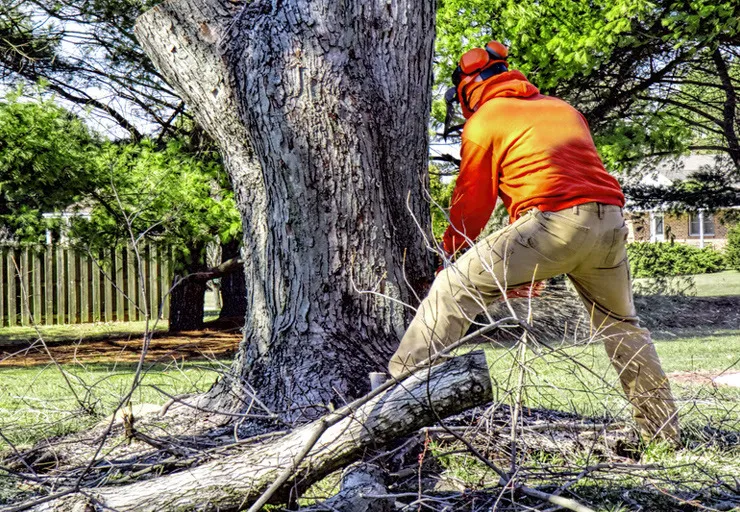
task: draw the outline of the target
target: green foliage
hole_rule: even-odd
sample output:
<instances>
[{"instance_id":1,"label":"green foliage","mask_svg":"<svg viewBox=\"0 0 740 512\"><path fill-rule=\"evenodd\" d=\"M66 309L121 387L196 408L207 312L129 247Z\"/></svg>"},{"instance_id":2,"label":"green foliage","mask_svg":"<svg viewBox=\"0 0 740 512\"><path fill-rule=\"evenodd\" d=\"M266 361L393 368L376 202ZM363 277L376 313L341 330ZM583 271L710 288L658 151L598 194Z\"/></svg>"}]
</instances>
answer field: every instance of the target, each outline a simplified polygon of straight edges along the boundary
<instances>
[{"instance_id":1,"label":"green foliage","mask_svg":"<svg viewBox=\"0 0 740 512\"><path fill-rule=\"evenodd\" d=\"M192 247L199 247L216 240L227 242L237 237L242 229L233 196L217 153L209 148L189 147L187 140L173 140L160 148L152 141L146 139L138 143L104 144L96 161L98 174L101 178L99 186L89 194L91 207L88 218L79 217L73 221L72 234L74 238L93 248L109 247L130 240L132 236L154 239L178 250L187 258Z\"/></svg>"},{"instance_id":2,"label":"green foliage","mask_svg":"<svg viewBox=\"0 0 740 512\"><path fill-rule=\"evenodd\" d=\"M725 258L728 267L740 271L740 224L736 224L729 230L727 238L727 244L725 248Z\"/></svg>"},{"instance_id":3,"label":"green foliage","mask_svg":"<svg viewBox=\"0 0 740 512\"><path fill-rule=\"evenodd\" d=\"M672 276L717 272L725 269L725 261L722 253L710 247L702 248L667 242L662 243L636 242L627 245L627 249L632 276L636 278Z\"/></svg>"},{"instance_id":4,"label":"green foliage","mask_svg":"<svg viewBox=\"0 0 740 512\"><path fill-rule=\"evenodd\" d=\"M94 172L94 162L100 142L81 121L48 100L22 101L18 91L0 101L0 224L4 224L18 237L36 239L44 225L40 213L54 210L80 201L86 191L95 188L97 179Z\"/></svg>"},{"instance_id":5,"label":"green foliage","mask_svg":"<svg viewBox=\"0 0 740 512\"><path fill-rule=\"evenodd\" d=\"M138 142L108 142L96 136L78 119L49 100L23 100L16 92L0 104L0 225L5 225L17 239L39 242L47 228L55 228L54 222L43 219L42 213L84 211L85 216L73 217L70 235L73 240L92 249L108 248L135 238L146 238L161 242L178 251L187 261L191 249L214 241L229 242L241 233L241 224L230 185L218 154L210 145L187 137L173 138L163 143L147 139Z\"/></svg>"}]
</instances>

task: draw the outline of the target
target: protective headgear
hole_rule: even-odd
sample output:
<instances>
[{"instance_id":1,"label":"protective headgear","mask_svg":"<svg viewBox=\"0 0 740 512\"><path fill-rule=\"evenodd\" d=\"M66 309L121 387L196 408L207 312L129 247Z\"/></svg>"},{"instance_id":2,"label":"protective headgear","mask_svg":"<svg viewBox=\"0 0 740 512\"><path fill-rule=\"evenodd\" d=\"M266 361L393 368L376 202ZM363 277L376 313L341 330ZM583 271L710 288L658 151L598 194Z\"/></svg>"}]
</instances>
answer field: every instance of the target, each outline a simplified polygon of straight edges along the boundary
<instances>
[{"instance_id":1,"label":"protective headgear","mask_svg":"<svg viewBox=\"0 0 740 512\"><path fill-rule=\"evenodd\" d=\"M449 126L454 114L454 102L460 102L463 114L466 119L470 117L477 106L469 104L469 89L475 84L508 70L507 58L508 50L504 45L497 41L491 41L483 48L475 48L468 51L460 58L459 64L452 75L453 86L446 91L445 98L447 105L447 113L445 121L445 136L449 131Z\"/></svg>"}]
</instances>

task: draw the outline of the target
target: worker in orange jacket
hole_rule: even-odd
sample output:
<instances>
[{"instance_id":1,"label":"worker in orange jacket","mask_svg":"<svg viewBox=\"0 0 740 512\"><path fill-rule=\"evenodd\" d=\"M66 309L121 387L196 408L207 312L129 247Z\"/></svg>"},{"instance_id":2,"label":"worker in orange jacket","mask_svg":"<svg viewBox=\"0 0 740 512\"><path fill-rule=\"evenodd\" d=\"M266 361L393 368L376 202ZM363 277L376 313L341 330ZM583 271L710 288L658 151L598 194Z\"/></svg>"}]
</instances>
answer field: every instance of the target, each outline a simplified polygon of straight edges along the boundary
<instances>
[{"instance_id":1,"label":"worker in orange jacket","mask_svg":"<svg viewBox=\"0 0 740 512\"><path fill-rule=\"evenodd\" d=\"M438 275L388 366L395 378L464 336L475 316L507 292L547 278L567 274L591 316L594 333L604 341L609 358L619 374L621 384L635 410L635 418L644 435L678 441L679 432L674 399L648 331L640 327L634 306L625 244L628 232L623 216L624 196L616 179L607 172L597 152L585 118L566 102L540 93L521 72L507 69L508 48L493 40L484 47L466 51L453 75L454 87L445 95L449 103L459 101L466 121L462 135L461 164L450 207L450 225L443 237L443 247L450 257L462 249L472 247ZM474 243L493 211L498 196L510 214L511 223L505 228Z\"/></svg>"}]
</instances>

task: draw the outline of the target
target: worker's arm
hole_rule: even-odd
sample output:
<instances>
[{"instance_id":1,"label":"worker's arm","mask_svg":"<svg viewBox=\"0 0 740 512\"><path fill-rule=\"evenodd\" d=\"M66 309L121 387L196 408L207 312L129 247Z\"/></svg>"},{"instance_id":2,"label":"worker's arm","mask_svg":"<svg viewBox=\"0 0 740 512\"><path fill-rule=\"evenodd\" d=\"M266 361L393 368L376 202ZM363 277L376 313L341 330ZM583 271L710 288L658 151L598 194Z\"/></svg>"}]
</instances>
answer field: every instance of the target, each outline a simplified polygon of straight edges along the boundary
<instances>
[{"instance_id":1,"label":"worker's arm","mask_svg":"<svg viewBox=\"0 0 740 512\"><path fill-rule=\"evenodd\" d=\"M467 239L474 240L480 233L488 221L495 205L497 193L497 183L494 183L491 160L491 151L486 149L463 137L460 170L452 196L449 214L450 218L450 225L443 236L443 247L448 254L452 255L468 245Z\"/></svg>"}]
</instances>

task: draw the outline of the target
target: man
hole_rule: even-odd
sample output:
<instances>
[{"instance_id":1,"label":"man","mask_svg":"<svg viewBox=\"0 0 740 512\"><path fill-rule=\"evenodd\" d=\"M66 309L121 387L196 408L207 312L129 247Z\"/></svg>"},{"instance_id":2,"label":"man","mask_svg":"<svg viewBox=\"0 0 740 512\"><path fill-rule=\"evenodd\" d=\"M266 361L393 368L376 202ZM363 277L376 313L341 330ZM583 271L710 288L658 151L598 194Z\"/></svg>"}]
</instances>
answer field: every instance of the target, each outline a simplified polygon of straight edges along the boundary
<instances>
[{"instance_id":1,"label":"man","mask_svg":"<svg viewBox=\"0 0 740 512\"><path fill-rule=\"evenodd\" d=\"M644 436L663 438L678 442L679 432L673 396L648 331L640 327L634 306L625 244L628 231L621 213L625 198L617 181L604 168L584 117L566 102L542 94L517 70L508 71L508 49L497 41L464 53L453 76L454 87L445 95L448 102L459 101L466 121L462 135L461 165L450 209L450 225L443 238L444 249L451 257L474 241L490 217L498 195L510 213L511 225L478 242L450 266L439 273L390 362L389 371L395 378L462 337L477 314L507 291L565 273L573 283L590 314L594 331L603 339L609 357L620 376L622 386L635 410L635 418Z\"/></svg>"}]
</instances>

